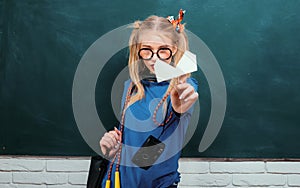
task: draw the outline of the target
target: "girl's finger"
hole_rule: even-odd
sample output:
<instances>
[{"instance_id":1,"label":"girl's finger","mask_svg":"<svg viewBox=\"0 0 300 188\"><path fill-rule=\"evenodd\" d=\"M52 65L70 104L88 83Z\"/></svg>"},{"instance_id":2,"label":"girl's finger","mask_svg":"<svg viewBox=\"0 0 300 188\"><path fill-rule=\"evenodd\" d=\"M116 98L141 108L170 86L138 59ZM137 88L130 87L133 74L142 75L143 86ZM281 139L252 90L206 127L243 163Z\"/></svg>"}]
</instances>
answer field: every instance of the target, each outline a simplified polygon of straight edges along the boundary
<instances>
[{"instance_id":1,"label":"girl's finger","mask_svg":"<svg viewBox=\"0 0 300 188\"><path fill-rule=\"evenodd\" d=\"M116 131L111 131L108 133L112 135L110 136L114 136L113 137L117 143L118 141L119 143L120 137Z\"/></svg>"},{"instance_id":2,"label":"girl's finger","mask_svg":"<svg viewBox=\"0 0 300 188\"><path fill-rule=\"evenodd\" d=\"M106 158L111 158L116 154L117 150L112 149L108 148L105 146L101 149L102 151L102 152Z\"/></svg>"},{"instance_id":3,"label":"girl's finger","mask_svg":"<svg viewBox=\"0 0 300 188\"><path fill-rule=\"evenodd\" d=\"M118 137L118 141L120 141L121 140L121 136L122 134L120 130L119 130L115 127L114 126L114 131L117 133ZM120 142L118 142L118 143L119 143Z\"/></svg>"},{"instance_id":4,"label":"girl's finger","mask_svg":"<svg viewBox=\"0 0 300 188\"><path fill-rule=\"evenodd\" d=\"M194 88L191 86L190 86L185 89L183 91L179 97L179 99L184 100L189 96L195 92Z\"/></svg>"},{"instance_id":5,"label":"girl's finger","mask_svg":"<svg viewBox=\"0 0 300 188\"><path fill-rule=\"evenodd\" d=\"M184 100L184 102L190 101L194 101L192 102L196 101L199 95L197 92L193 92L191 95L187 96Z\"/></svg>"},{"instance_id":6,"label":"girl's finger","mask_svg":"<svg viewBox=\"0 0 300 188\"><path fill-rule=\"evenodd\" d=\"M104 154L107 154L107 151L112 149L114 147L111 143L111 142L105 139L104 139L102 140L101 141L101 145L99 145L103 147L102 148L104 147L106 151L105 150Z\"/></svg>"},{"instance_id":7,"label":"girl's finger","mask_svg":"<svg viewBox=\"0 0 300 188\"><path fill-rule=\"evenodd\" d=\"M101 148L102 153L107 157L107 156L109 149L105 146L103 145Z\"/></svg>"},{"instance_id":8,"label":"girl's finger","mask_svg":"<svg viewBox=\"0 0 300 188\"><path fill-rule=\"evenodd\" d=\"M111 158L118 150L120 146L120 144L114 145L112 143L110 138L108 137L103 137L100 142L100 145L102 153L106 156L105 157Z\"/></svg>"},{"instance_id":9,"label":"girl's finger","mask_svg":"<svg viewBox=\"0 0 300 188\"><path fill-rule=\"evenodd\" d=\"M104 137L102 138L105 140L110 143L112 148L117 144L117 142L114 136L110 133L105 133Z\"/></svg>"},{"instance_id":10,"label":"girl's finger","mask_svg":"<svg viewBox=\"0 0 300 188\"><path fill-rule=\"evenodd\" d=\"M176 85L175 89L178 94L178 97L181 96L182 92L191 85L187 83L184 83Z\"/></svg>"}]
</instances>

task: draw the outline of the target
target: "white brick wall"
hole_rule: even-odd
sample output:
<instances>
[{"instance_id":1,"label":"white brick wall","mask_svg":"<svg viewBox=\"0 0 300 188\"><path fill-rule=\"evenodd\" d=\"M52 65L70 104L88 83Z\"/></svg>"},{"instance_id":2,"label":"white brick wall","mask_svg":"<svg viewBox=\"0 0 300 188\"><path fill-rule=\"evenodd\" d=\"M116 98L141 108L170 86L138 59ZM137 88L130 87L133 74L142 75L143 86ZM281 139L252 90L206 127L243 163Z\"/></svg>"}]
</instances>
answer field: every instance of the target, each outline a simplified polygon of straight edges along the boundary
<instances>
[{"instance_id":1,"label":"white brick wall","mask_svg":"<svg viewBox=\"0 0 300 188\"><path fill-rule=\"evenodd\" d=\"M85 188L90 162L90 157L34 157L14 156L10 157L6 156L0 156L0 188Z\"/></svg>"},{"instance_id":2,"label":"white brick wall","mask_svg":"<svg viewBox=\"0 0 300 188\"><path fill-rule=\"evenodd\" d=\"M223 188L243 187L260 188L264 187L277 188L300 187L300 162L271 162L255 161L233 162L226 162L203 159L181 158L179 165L179 170L181 173L181 179L180 188L197 188L206 187ZM90 157L44 157L22 156L0 156L0 188L85 188L90 162Z\"/></svg>"}]
</instances>

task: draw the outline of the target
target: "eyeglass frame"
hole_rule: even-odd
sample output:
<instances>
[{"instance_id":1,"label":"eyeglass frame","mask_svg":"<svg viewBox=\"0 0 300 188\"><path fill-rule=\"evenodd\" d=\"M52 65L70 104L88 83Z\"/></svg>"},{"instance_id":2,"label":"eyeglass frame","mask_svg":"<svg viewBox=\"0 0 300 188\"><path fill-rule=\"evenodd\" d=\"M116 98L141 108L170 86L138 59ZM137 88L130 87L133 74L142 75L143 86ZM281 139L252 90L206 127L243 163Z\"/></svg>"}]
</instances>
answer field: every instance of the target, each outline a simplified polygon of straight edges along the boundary
<instances>
[{"instance_id":1,"label":"eyeglass frame","mask_svg":"<svg viewBox=\"0 0 300 188\"><path fill-rule=\"evenodd\" d=\"M161 47L163 48L159 48L156 52L153 52L154 51L150 48L141 48L138 53L139 58L143 60L151 60L153 57L155 53L159 59L162 60L168 60L172 57L173 53L171 49L167 47ZM140 54L140 52L143 50L148 50L152 52L152 53L151 57L146 59L143 58ZM161 58L158 53L160 50L169 50L170 52L170 56L167 58Z\"/></svg>"}]
</instances>

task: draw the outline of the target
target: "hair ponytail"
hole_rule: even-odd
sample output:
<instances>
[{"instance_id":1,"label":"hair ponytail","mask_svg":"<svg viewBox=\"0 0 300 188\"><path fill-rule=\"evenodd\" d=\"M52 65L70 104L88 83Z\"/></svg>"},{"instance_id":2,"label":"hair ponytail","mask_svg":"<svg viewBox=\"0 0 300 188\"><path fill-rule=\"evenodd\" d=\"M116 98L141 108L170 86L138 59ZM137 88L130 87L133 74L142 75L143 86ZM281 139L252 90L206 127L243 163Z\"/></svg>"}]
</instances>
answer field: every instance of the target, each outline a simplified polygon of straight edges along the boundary
<instances>
[{"instance_id":1,"label":"hair ponytail","mask_svg":"<svg viewBox=\"0 0 300 188\"><path fill-rule=\"evenodd\" d=\"M135 29L139 29L141 27L142 21L136 20L138 21L135 21L132 25L133 28Z\"/></svg>"}]
</instances>

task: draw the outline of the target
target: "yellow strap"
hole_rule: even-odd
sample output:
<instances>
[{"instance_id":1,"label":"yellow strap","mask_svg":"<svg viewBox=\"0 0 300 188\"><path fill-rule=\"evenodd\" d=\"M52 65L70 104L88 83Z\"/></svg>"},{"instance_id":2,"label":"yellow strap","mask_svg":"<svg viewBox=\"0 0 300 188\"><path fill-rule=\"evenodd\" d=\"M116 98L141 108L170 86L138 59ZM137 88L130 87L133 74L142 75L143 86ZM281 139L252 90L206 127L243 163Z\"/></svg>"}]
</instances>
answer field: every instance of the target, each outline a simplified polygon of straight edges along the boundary
<instances>
[{"instance_id":1,"label":"yellow strap","mask_svg":"<svg viewBox=\"0 0 300 188\"><path fill-rule=\"evenodd\" d=\"M105 188L110 188L110 180L106 180L106 183Z\"/></svg>"},{"instance_id":2,"label":"yellow strap","mask_svg":"<svg viewBox=\"0 0 300 188\"><path fill-rule=\"evenodd\" d=\"M119 171L116 171L115 174L115 188L120 188L120 180Z\"/></svg>"}]
</instances>

